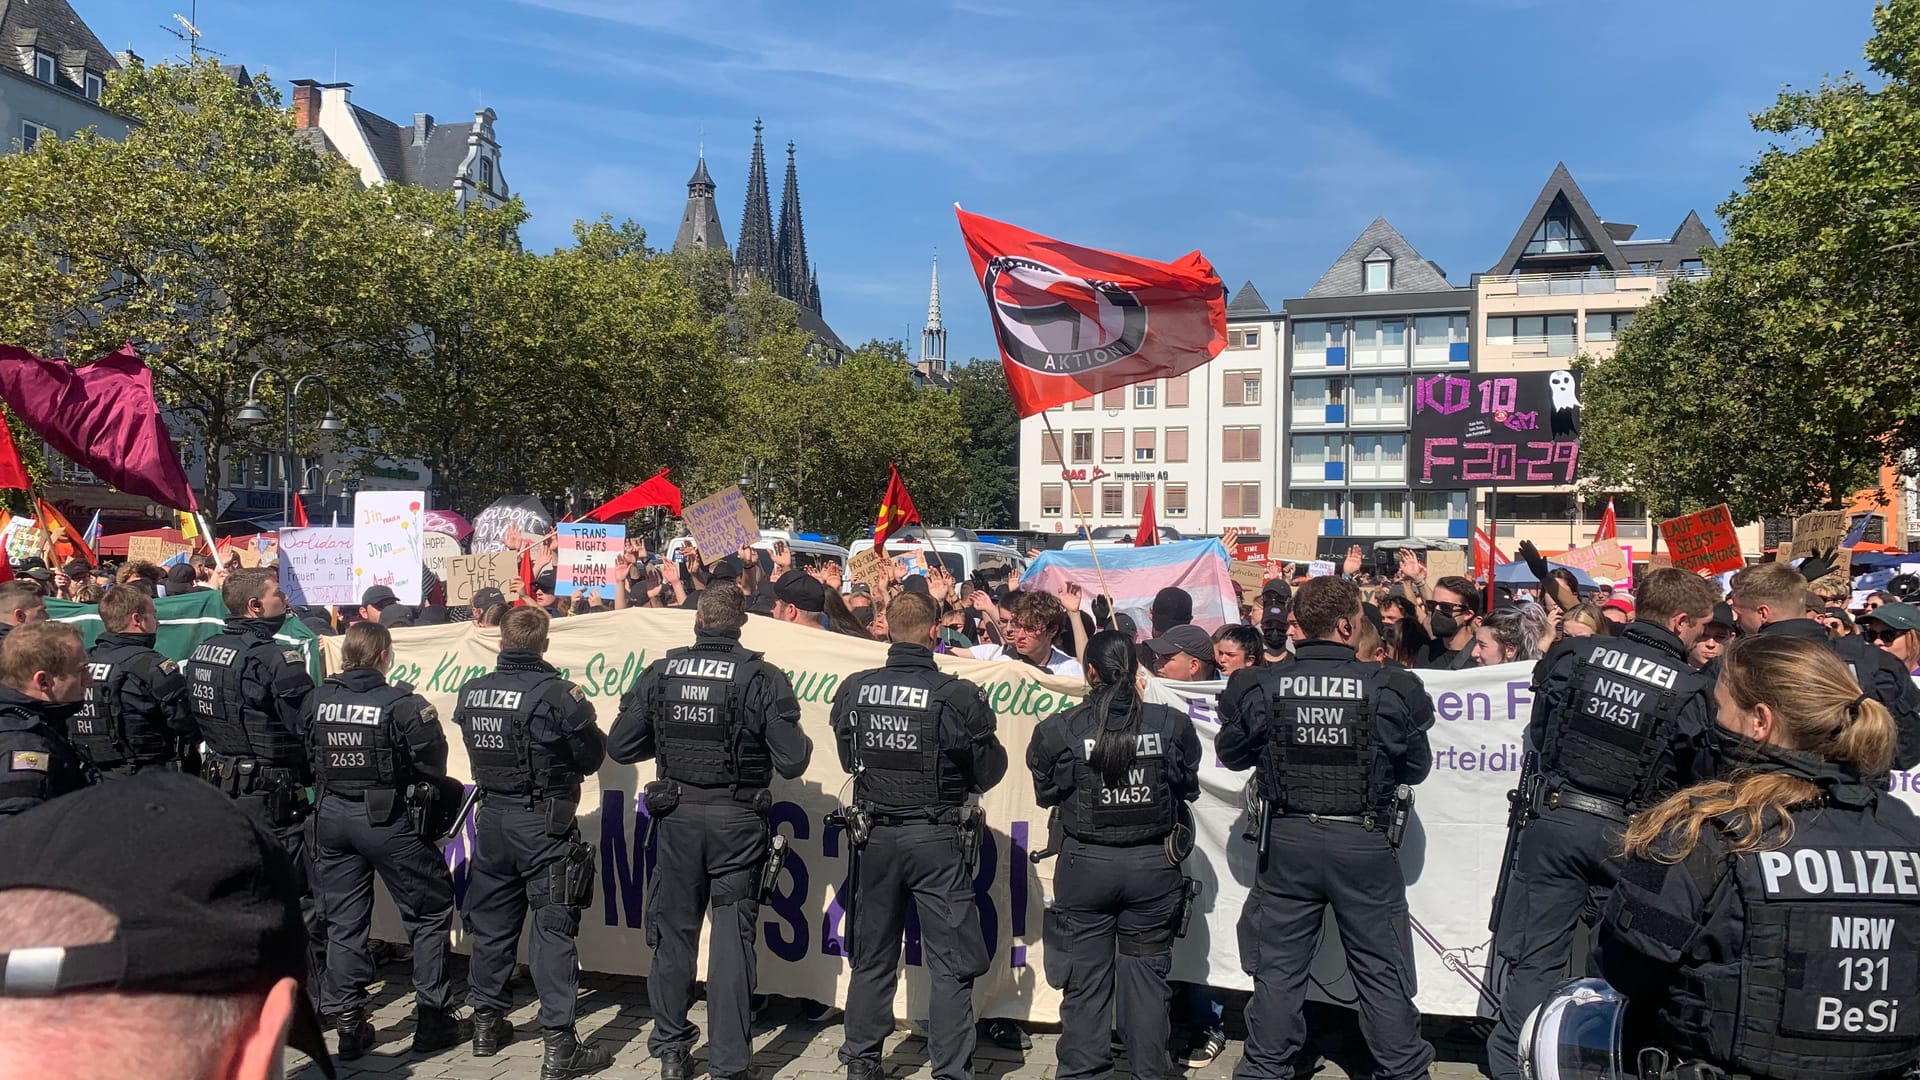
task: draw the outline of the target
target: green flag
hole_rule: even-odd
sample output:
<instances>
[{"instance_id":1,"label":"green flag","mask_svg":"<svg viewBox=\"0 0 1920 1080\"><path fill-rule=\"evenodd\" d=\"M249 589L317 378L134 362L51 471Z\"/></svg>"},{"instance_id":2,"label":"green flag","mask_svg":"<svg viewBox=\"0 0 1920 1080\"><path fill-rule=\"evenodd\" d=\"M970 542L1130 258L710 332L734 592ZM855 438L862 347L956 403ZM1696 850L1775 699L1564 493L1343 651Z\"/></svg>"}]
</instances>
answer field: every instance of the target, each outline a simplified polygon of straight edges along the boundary
<instances>
[{"instance_id":1,"label":"green flag","mask_svg":"<svg viewBox=\"0 0 1920 1080\"><path fill-rule=\"evenodd\" d=\"M159 625L155 650L176 661L185 661L198 643L221 632L228 613L218 592L210 590L157 599L156 606ZM50 619L71 623L81 630L85 644L89 649L104 630L97 606L50 599L45 602ZM321 651L313 630L297 619L290 616L275 639L300 650L317 682L324 674Z\"/></svg>"}]
</instances>

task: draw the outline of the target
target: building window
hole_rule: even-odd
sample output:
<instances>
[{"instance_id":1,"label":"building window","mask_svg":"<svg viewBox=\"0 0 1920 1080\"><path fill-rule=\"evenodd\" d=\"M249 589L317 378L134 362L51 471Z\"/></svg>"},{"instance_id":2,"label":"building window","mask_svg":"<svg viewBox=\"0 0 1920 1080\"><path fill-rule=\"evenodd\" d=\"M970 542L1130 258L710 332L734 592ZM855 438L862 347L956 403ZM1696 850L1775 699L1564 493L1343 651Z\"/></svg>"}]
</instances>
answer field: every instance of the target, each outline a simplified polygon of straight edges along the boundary
<instances>
[{"instance_id":1,"label":"building window","mask_svg":"<svg viewBox=\"0 0 1920 1080\"><path fill-rule=\"evenodd\" d=\"M1071 459L1074 464L1090 464L1093 459L1093 432L1089 430L1074 431L1071 436L1072 442Z\"/></svg>"},{"instance_id":2,"label":"building window","mask_svg":"<svg viewBox=\"0 0 1920 1080\"><path fill-rule=\"evenodd\" d=\"M1153 484L1134 484L1131 489L1131 517L1140 518L1144 516L1146 502L1149 494L1153 489Z\"/></svg>"},{"instance_id":3,"label":"building window","mask_svg":"<svg viewBox=\"0 0 1920 1080\"><path fill-rule=\"evenodd\" d=\"M1527 354L1570 358L1577 350L1573 314L1539 316L1493 317L1487 320L1487 344L1492 345L1508 345L1523 348Z\"/></svg>"},{"instance_id":4,"label":"building window","mask_svg":"<svg viewBox=\"0 0 1920 1080\"><path fill-rule=\"evenodd\" d=\"M1353 367L1406 367L1406 321L1399 319L1383 320L1356 320L1353 326L1353 342L1352 363Z\"/></svg>"},{"instance_id":5,"label":"building window","mask_svg":"<svg viewBox=\"0 0 1920 1080\"><path fill-rule=\"evenodd\" d=\"M1295 491L1288 494L1288 503L1291 508L1298 509L1312 510L1320 513L1323 519L1338 519L1342 518L1341 503L1341 495L1336 492Z\"/></svg>"},{"instance_id":6,"label":"building window","mask_svg":"<svg viewBox=\"0 0 1920 1080\"><path fill-rule=\"evenodd\" d=\"M1101 489L1101 513L1103 517L1118 517L1124 513L1124 503L1125 495L1124 486L1120 484L1102 484Z\"/></svg>"},{"instance_id":7,"label":"building window","mask_svg":"<svg viewBox=\"0 0 1920 1080\"><path fill-rule=\"evenodd\" d=\"M1643 262L1634 262L1630 263L1630 269L1633 274L1651 274L1656 273L1659 269L1659 262L1655 261L1645 261Z\"/></svg>"},{"instance_id":8,"label":"building window","mask_svg":"<svg viewBox=\"0 0 1920 1080\"><path fill-rule=\"evenodd\" d=\"M1063 500L1063 486L1059 484L1041 484L1041 507L1040 512L1042 517L1058 517L1062 516Z\"/></svg>"},{"instance_id":9,"label":"building window","mask_svg":"<svg viewBox=\"0 0 1920 1080\"><path fill-rule=\"evenodd\" d=\"M1073 511L1076 516L1083 517L1089 513L1091 508L1092 484L1081 484L1077 485L1069 484L1068 487L1073 506Z\"/></svg>"},{"instance_id":10,"label":"building window","mask_svg":"<svg viewBox=\"0 0 1920 1080\"><path fill-rule=\"evenodd\" d=\"M1702 275L1707 271L1703 259L1694 258L1682 260L1679 264L1677 272L1682 275Z\"/></svg>"},{"instance_id":11,"label":"building window","mask_svg":"<svg viewBox=\"0 0 1920 1080\"><path fill-rule=\"evenodd\" d=\"M1102 461L1108 463L1120 462L1125 460L1125 433L1123 429L1106 429L1101 432Z\"/></svg>"},{"instance_id":12,"label":"building window","mask_svg":"<svg viewBox=\"0 0 1920 1080\"><path fill-rule=\"evenodd\" d=\"M1260 347L1260 331L1256 329L1240 329L1228 331L1228 347L1235 349L1248 349Z\"/></svg>"},{"instance_id":13,"label":"building window","mask_svg":"<svg viewBox=\"0 0 1920 1080\"><path fill-rule=\"evenodd\" d=\"M1188 406L1189 398L1189 376L1186 372L1166 380L1166 406L1170 408L1183 408Z\"/></svg>"},{"instance_id":14,"label":"building window","mask_svg":"<svg viewBox=\"0 0 1920 1080\"><path fill-rule=\"evenodd\" d=\"M490 158L481 157L476 160L475 176L477 184L481 187L491 191L493 187L493 164Z\"/></svg>"},{"instance_id":15,"label":"building window","mask_svg":"<svg viewBox=\"0 0 1920 1080\"><path fill-rule=\"evenodd\" d=\"M88 100L99 103L104 87L104 81L100 75L88 70L84 75L84 93Z\"/></svg>"},{"instance_id":16,"label":"building window","mask_svg":"<svg viewBox=\"0 0 1920 1080\"><path fill-rule=\"evenodd\" d=\"M1113 410L1118 410L1124 407L1125 401L1125 388L1117 388L1103 391L1101 404L1104 409Z\"/></svg>"},{"instance_id":17,"label":"building window","mask_svg":"<svg viewBox=\"0 0 1920 1080\"><path fill-rule=\"evenodd\" d=\"M1415 491L1413 495L1413 518L1416 523L1444 523L1450 519L1463 519L1467 516L1466 505L1467 492L1449 492Z\"/></svg>"},{"instance_id":18,"label":"building window","mask_svg":"<svg viewBox=\"0 0 1920 1080\"><path fill-rule=\"evenodd\" d=\"M1166 428L1164 453L1166 463L1185 463L1188 459L1188 428Z\"/></svg>"},{"instance_id":19,"label":"building window","mask_svg":"<svg viewBox=\"0 0 1920 1080\"><path fill-rule=\"evenodd\" d=\"M1321 425L1344 422L1344 416L1337 420L1330 417L1329 406L1340 406L1344 400L1344 390L1340 381L1329 379L1293 379L1290 386L1291 420L1296 425Z\"/></svg>"},{"instance_id":20,"label":"building window","mask_svg":"<svg viewBox=\"0 0 1920 1080\"><path fill-rule=\"evenodd\" d=\"M1347 422L1354 425L1405 424L1407 420L1406 397L1407 380L1405 376L1375 376L1371 377L1355 377L1352 381L1350 400L1352 408Z\"/></svg>"},{"instance_id":21,"label":"building window","mask_svg":"<svg viewBox=\"0 0 1920 1080\"><path fill-rule=\"evenodd\" d=\"M1406 512L1405 508L1406 496L1399 492L1358 492L1353 495L1353 513L1354 533L1358 535L1389 535L1397 533L1403 528Z\"/></svg>"},{"instance_id":22,"label":"building window","mask_svg":"<svg viewBox=\"0 0 1920 1080\"><path fill-rule=\"evenodd\" d=\"M1564 196L1558 196L1527 245L1524 255L1558 254L1590 252L1594 249L1580 226Z\"/></svg>"},{"instance_id":23,"label":"building window","mask_svg":"<svg viewBox=\"0 0 1920 1080\"><path fill-rule=\"evenodd\" d=\"M1260 391L1261 373L1257 371L1229 371L1224 374L1224 394L1223 405L1230 406L1258 405L1260 401Z\"/></svg>"},{"instance_id":24,"label":"building window","mask_svg":"<svg viewBox=\"0 0 1920 1080\"><path fill-rule=\"evenodd\" d=\"M1385 482L1404 483L1406 472L1405 457L1406 435L1354 436L1351 455L1351 479L1356 482L1380 483Z\"/></svg>"},{"instance_id":25,"label":"building window","mask_svg":"<svg viewBox=\"0 0 1920 1080\"><path fill-rule=\"evenodd\" d=\"M1325 366L1327 349L1345 346L1345 323L1322 321L1307 321L1293 323L1293 351L1296 366Z\"/></svg>"},{"instance_id":26,"label":"building window","mask_svg":"<svg viewBox=\"0 0 1920 1080\"><path fill-rule=\"evenodd\" d=\"M1469 341L1468 328L1469 318L1465 313L1453 315L1419 316L1414 321L1413 362L1418 365L1433 365L1446 364L1452 360L1455 345L1464 345Z\"/></svg>"},{"instance_id":27,"label":"building window","mask_svg":"<svg viewBox=\"0 0 1920 1080\"><path fill-rule=\"evenodd\" d=\"M1291 464L1289 475L1294 482L1309 483L1321 483L1344 480L1345 458L1345 442L1342 436L1294 435L1291 441Z\"/></svg>"},{"instance_id":28,"label":"building window","mask_svg":"<svg viewBox=\"0 0 1920 1080\"><path fill-rule=\"evenodd\" d=\"M1388 259L1368 260L1364 265L1363 292L1384 292L1391 290L1392 270L1392 261Z\"/></svg>"},{"instance_id":29,"label":"building window","mask_svg":"<svg viewBox=\"0 0 1920 1080\"><path fill-rule=\"evenodd\" d=\"M1158 384L1152 380L1134 385L1134 408L1152 408L1157 404Z\"/></svg>"},{"instance_id":30,"label":"building window","mask_svg":"<svg viewBox=\"0 0 1920 1080\"><path fill-rule=\"evenodd\" d=\"M57 132L52 128L29 121L22 121L22 127L21 146L24 151L32 151L43 138L50 140L57 139Z\"/></svg>"},{"instance_id":31,"label":"building window","mask_svg":"<svg viewBox=\"0 0 1920 1080\"><path fill-rule=\"evenodd\" d=\"M1138 428L1133 431L1133 459L1135 463L1150 463L1156 461L1157 439L1157 428Z\"/></svg>"},{"instance_id":32,"label":"building window","mask_svg":"<svg viewBox=\"0 0 1920 1080\"><path fill-rule=\"evenodd\" d=\"M1618 333L1630 325L1634 317L1634 312L1591 312L1587 315L1586 326L1586 339L1591 342L1611 342L1617 340Z\"/></svg>"},{"instance_id":33,"label":"building window","mask_svg":"<svg viewBox=\"0 0 1920 1080\"><path fill-rule=\"evenodd\" d=\"M1087 397L1071 404L1071 408L1075 410L1091 410L1094 405L1094 401L1091 395Z\"/></svg>"},{"instance_id":34,"label":"building window","mask_svg":"<svg viewBox=\"0 0 1920 1080\"><path fill-rule=\"evenodd\" d=\"M1061 465L1060 445L1054 433L1044 433L1041 439L1041 453L1043 465Z\"/></svg>"},{"instance_id":35,"label":"building window","mask_svg":"<svg viewBox=\"0 0 1920 1080\"><path fill-rule=\"evenodd\" d=\"M37 80L53 85L57 80L57 62L55 56L51 53L43 51L36 51L34 55L34 75Z\"/></svg>"},{"instance_id":36,"label":"building window","mask_svg":"<svg viewBox=\"0 0 1920 1080\"><path fill-rule=\"evenodd\" d=\"M1161 513L1167 517L1187 517L1187 483L1170 483L1165 485L1162 501Z\"/></svg>"},{"instance_id":37,"label":"building window","mask_svg":"<svg viewBox=\"0 0 1920 1080\"><path fill-rule=\"evenodd\" d=\"M1227 482L1222 484L1222 503L1221 516L1225 518L1253 518L1261 516L1260 482Z\"/></svg>"},{"instance_id":38,"label":"building window","mask_svg":"<svg viewBox=\"0 0 1920 1080\"><path fill-rule=\"evenodd\" d=\"M1261 458L1261 428L1257 426L1231 426L1222 428L1222 442L1221 461L1226 462L1258 462Z\"/></svg>"}]
</instances>

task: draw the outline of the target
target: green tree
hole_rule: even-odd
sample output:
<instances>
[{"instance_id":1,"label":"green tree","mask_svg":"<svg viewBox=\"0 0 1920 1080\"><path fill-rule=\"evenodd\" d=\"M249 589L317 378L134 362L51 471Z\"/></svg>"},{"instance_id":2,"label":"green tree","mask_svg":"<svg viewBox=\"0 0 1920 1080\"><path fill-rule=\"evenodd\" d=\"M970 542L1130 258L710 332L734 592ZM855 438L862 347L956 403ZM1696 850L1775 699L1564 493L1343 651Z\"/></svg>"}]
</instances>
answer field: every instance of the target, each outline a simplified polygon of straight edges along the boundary
<instances>
[{"instance_id":1,"label":"green tree","mask_svg":"<svg viewBox=\"0 0 1920 1080\"><path fill-rule=\"evenodd\" d=\"M959 523L972 528L1011 527L1018 520L1019 423L1000 362L976 359L953 369L953 392L968 439L965 450L966 488L956 514Z\"/></svg>"}]
</instances>

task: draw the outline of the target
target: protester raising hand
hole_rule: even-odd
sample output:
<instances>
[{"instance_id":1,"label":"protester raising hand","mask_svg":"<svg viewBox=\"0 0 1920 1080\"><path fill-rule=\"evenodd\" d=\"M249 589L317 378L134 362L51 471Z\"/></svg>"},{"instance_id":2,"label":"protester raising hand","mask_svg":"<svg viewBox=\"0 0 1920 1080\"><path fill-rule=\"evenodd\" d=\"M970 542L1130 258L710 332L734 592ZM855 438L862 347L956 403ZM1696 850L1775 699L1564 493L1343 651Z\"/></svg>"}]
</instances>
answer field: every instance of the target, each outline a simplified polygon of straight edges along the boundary
<instances>
[{"instance_id":1,"label":"protester raising hand","mask_svg":"<svg viewBox=\"0 0 1920 1080\"><path fill-rule=\"evenodd\" d=\"M1364 555L1360 545L1350 545L1343 563L1342 575L1349 578L1360 571L1364 561Z\"/></svg>"}]
</instances>

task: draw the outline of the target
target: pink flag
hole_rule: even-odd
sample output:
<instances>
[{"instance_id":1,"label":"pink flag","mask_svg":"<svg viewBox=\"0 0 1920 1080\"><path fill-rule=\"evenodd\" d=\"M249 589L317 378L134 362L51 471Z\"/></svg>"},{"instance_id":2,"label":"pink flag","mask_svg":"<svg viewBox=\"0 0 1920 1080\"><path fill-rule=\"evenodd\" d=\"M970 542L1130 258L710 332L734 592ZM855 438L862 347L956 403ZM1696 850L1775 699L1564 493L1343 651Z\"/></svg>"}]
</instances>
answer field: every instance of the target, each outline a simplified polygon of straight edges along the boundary
<instances>
[{"instance_id":1,"label":"pink flag","mask_svg":"<svg viewBox=\"0 0 1920 1080\"><path fill-rule=\"evenodd\" d=\"M79 368L63 360L43 358L14 346L0 346L0 395L33 431L55 450L120 490L150 498L174 509L197 511L197 502L155 400L150 371L130 343L89 365Z\"/></svg>"}]
</instances>

